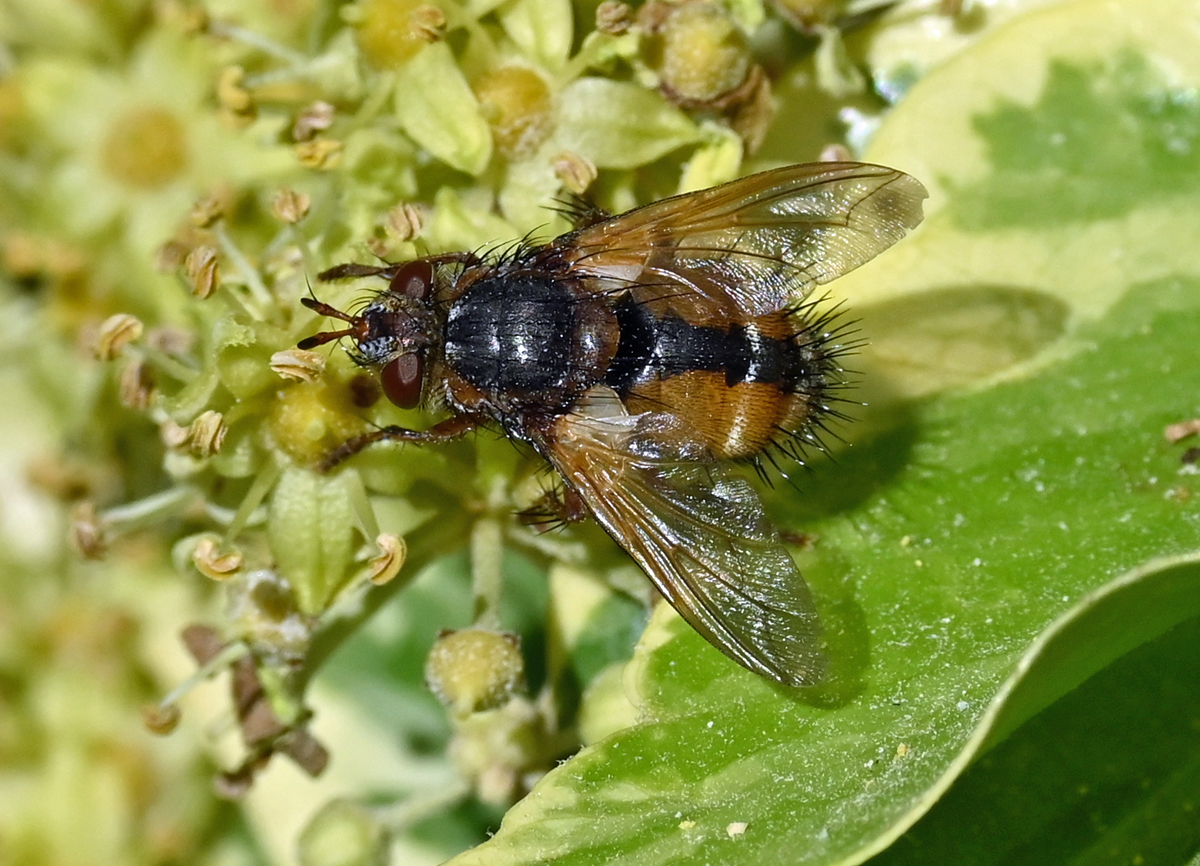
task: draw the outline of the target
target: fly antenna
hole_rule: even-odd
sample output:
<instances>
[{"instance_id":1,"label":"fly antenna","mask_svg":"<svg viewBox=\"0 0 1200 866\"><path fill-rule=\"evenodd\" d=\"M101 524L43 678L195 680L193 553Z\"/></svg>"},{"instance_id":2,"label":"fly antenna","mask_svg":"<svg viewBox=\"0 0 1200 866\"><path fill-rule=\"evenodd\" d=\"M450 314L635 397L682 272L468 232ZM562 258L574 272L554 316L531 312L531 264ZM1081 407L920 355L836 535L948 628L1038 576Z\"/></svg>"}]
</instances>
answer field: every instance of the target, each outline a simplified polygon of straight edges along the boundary
<instances>
[{"instance_id":1,"label":"fly antenna","mask_svg":"<svg viewBox=\"0 0 1200 866\"><path fill-rule=\"evenodd\" d=\"M349 323L351 327L341 330L320 332L300 341L297 345L301 350L309 350L347 336L353 336L355 332L355 327L362 318L346 313L313 297L303 297L299 300L304 306L324 316L340 320Z\"/></svg>"},{"instance_id":2,"label":"fly antenna","mask_svg":"<svg viewBox=\"0 0 1200 866\"><path fill-rule=\"evenodd\" d=\"M309 350L341 338L347 336L353 336L353 329L349 328L342 330L321 332L303 339L298 342L297 347L303 350Z\"/></svg>"},{"instance_id":3,"label":"fly antenna","mask_svg":"<svg viewBox=\"0 0 1200 866\"><path fill-rule=\"evenodd\" d=\"M299 300L304 306L324 316L338 319L353 324L360 318L344 312L314 298L308 297L303 297Z\"/></svg>"}]
</instances>

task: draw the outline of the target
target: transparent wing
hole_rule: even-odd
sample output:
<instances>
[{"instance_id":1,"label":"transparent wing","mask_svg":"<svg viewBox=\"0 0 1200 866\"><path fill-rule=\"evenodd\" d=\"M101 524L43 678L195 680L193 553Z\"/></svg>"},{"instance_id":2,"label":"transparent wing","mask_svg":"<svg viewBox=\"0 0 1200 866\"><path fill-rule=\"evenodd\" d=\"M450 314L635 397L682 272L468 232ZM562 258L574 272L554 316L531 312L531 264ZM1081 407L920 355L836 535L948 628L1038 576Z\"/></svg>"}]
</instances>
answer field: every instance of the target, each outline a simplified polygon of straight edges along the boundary
<instances>
[{"instance_id":1,"label":"transparent wing","mask_svg":"<svg viewBox=\"0 0 1200 866\"><path fill-rule=\"evenodd\" d=\"M669 198L582 229L560 239L564 259L574 272L623 284L683 283L704 294L723 293L742 309L757 315L780 309L804 297L816 285L827 283L871 259L920 223L926 190L918 180L898 170L864 163L812 163L759 173L715 188Z\"/></svg>"},{"instance_id":2,"label":"transparent wing","mask_svg":"<svg viewBox=\"0 0 1200 866\"><path fill-rule=\"evenodd\" d=\"M684 619L713 645L749 669L789 686L810 685L822 679L826 661L818 643L821 629L811 594L764 512L757 494L746 481L708 459L701 447L682 440L674 417L661 414L628 415L612 391L597 387L571 414L559 418L551 435L538 438L537 445L589 507L594 516L643 569Z\"/></svg>"}]
</instances>

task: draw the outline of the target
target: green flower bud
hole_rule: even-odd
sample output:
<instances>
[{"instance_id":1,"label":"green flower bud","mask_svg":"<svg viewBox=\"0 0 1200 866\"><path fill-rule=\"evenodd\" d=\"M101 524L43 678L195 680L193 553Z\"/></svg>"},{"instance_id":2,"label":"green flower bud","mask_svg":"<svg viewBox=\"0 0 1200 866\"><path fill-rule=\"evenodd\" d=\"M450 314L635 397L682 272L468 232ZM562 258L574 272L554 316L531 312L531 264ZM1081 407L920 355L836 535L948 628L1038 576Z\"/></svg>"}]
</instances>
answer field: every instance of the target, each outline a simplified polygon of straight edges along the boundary
<instances>
[{"instance_id":1,"label":"green flower bud","mask_svg":"<svg viewBox=\"0 0 1200 866\"><path fill-rule=\"evenodd\" d=\"M443 633L432 648L426 662L425 676L428 686L441 701L460 715L500 707L507 703L521 687L523 682L523 659L520 652L519 641L515 635L473 628Z\"/></svg>"},{"instance_id":2,"label":"green flower bud","mask_svg":"<svg viewBox=\"0 0 1200 866\"><path fill-rule=\"evenodd\" d=\"M503 66L488 71L473 83L472 88L480 103L481 112L489 124L496 148L509 159L531 155L552 130L552 101L550 91L544 80L533 70L520 66Z\"/></svg>"},{"instance_id":3,"label":"green flower bud","mask_svg":"<svg viewBox=\"0 0 1200 866\"><path fill-rule=\"evenodd\" d=\"M680 101L698 103L711 102L742 85L749 71L751 60L745 38L721 7L692 3L678 8L665 22L659 36L659 54L657 66L664 89Z\"/></svg>"},{"instance_id":4,"label":"green flower bud","mask_svg":"<svg viewBox=\"0 0 1200 866\"><path fill-rule=\"evenodd\" d=\"M423 9L429 5L419 0L365 0L356 7L356 40L364 58L372 65L379 69L395 68L406 64L430 41L421 25Z\"/></svg>"},{"instance_id":5,"label":"green flower bud","mask_svg":"<svg viewBox=\"0 0 1200 866\"><path fill-rule=\"evenodd\" d=\"M129 188L152 189L163 187L177 178L188 167L189 155L184 126L180 119L166 108L148 105L132 108L109 124L108 131L101 146L101 165L110 178Z\"/></svg>"},{"instance_id":6,"label":"green flower bud","mask_svg":"<svg viewBox=\"0 0 1200 866\"><path fill-rule=\"evenodd\" d=\"M372 813L362 805L339 799L328 804L315 815L302 832L297 847L298 859L302 866L382 866L387 863L387 834L385 829Z\"/></svg>"}]
</instances>

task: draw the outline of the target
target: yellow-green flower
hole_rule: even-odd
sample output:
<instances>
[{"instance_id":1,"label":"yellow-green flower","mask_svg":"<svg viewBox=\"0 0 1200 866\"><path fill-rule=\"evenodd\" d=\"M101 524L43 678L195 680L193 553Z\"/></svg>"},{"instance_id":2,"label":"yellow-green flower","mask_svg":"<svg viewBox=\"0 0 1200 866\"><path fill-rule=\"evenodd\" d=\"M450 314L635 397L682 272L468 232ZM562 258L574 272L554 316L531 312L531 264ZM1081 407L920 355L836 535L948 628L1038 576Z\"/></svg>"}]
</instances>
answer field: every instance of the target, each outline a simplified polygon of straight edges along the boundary
<instances>
[{"instance_id":1,"label":"yellow-green flower","mask_svg":"<svg viewBox=\"0 0 1200 866\"><path fill-rule=\"evenodd\" d=\"M35 219L42 230L58 229L74 239L91 238L116 227L131 252L147 256L171 236L197 198L223 185L236 187L283 175L297 168L294 158L285 147L265 145L246 131L227 128L216 113L213 95L217 71L209 44L158 29L139 44L122 73L92 66L76 59L50 58L31 61L20 70L24 95L49 144L57 150L56 164L47 172Z\"/></svg>"}]
</instances>

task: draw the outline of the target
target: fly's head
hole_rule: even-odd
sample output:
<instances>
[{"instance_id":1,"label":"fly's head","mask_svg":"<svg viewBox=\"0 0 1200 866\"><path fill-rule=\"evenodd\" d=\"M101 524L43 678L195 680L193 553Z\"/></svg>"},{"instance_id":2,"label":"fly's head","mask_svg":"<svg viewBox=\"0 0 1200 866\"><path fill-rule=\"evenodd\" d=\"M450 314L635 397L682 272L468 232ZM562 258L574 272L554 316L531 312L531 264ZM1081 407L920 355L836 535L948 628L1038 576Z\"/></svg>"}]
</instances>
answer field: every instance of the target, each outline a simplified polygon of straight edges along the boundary
<instances>
[{"instance_id":1,"label":"fly's head","mask_svg":"<svg viewBox=\"0 0 1200 866\"><path fill-rule=\"evenodd\" d=\"M345 329L321 332L299 342L298 347L306 350L348 336L354 343L352 357L361 365L379 370L381 387L390 401L402 408L415 408L421 401L427 351L436 341L437 320L431 302L435 276L433 265L424 259L375 271L389 277L389 286L357 314L349 314L312 298L301 298L303 305L321 314L348 323ZM327 274L343 276L337 268Z\"/></svg>"}]
</instances>

